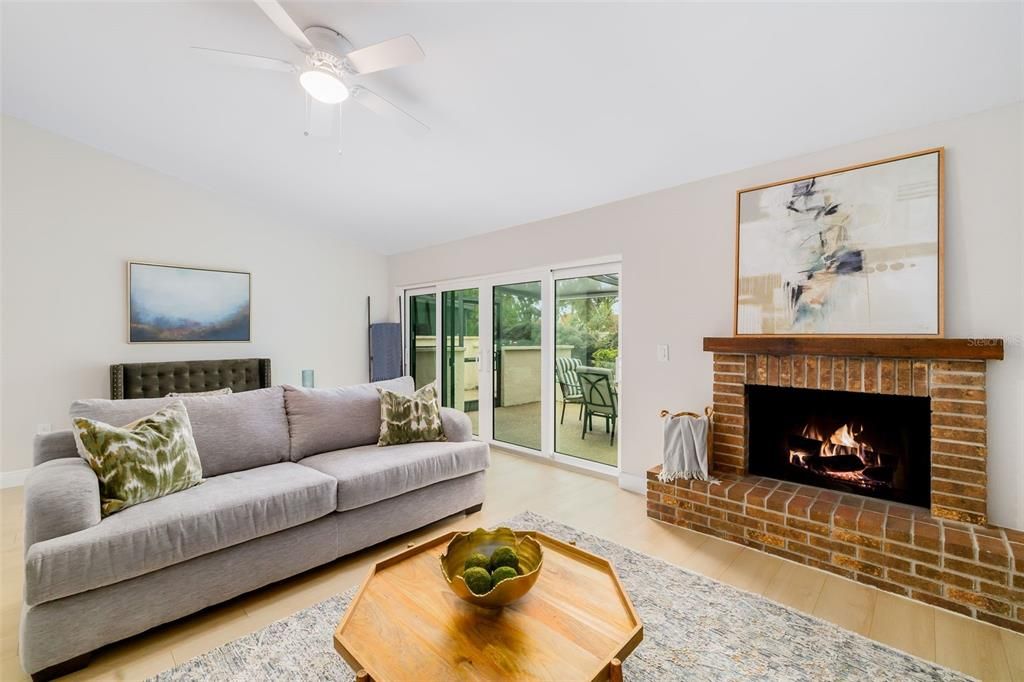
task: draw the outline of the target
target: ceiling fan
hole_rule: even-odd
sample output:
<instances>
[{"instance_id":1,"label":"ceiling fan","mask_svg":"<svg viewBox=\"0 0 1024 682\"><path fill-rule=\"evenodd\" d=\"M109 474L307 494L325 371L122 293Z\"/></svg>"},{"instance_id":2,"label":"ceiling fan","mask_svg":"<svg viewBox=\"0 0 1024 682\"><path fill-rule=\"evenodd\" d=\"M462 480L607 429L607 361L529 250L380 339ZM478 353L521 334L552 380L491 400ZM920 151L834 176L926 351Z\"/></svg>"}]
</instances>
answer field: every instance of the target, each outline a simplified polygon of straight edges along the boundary
<instances>
[{"instance_id":1,"label":"ceiling fan","mask_svg":"<svg viewBox=\"0 0 1024 682\"><path fill-rule=\"evenodd\" d=\"M407 34L363 48L357 49L339 32L327 27L313 26L302 30L276 0L254 0L256 4L303 55L299 63L267 57L196 46L192 47L221 62L238 66L298 74L298 81L307 94L307 136L310 128L310 98L327 105L337 105L337 131L340 137L340 105L349 98L377 114L396 122L412 132L424 133L430 130L425 124L366 87L352 82L353 76L360 76L423 61L426 56L414 37Z\"/></svg>"}]
</instances>

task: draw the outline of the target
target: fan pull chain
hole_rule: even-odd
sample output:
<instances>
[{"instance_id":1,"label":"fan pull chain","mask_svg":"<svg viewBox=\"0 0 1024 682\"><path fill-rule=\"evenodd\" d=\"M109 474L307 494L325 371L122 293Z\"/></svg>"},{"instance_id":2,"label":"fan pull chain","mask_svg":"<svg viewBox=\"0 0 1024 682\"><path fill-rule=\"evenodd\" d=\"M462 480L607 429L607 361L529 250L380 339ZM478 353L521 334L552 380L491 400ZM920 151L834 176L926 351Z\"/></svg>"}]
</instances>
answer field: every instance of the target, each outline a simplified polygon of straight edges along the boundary
<instances>
[{"instance_id":1,"label":"fan pull chain","mask_svg":"<svg viewBox=\"0 0 1024 682\"><path fill-rule=\"evenodd\" d=\"M310 137L311 121L311 98L308 92L305 96L305 118L303 136Z\"/></svg>"},{"instance_id":2,"label":"fan pull chain","mask_svg":"<svg viewBox=\"0 0 1024 682\"><path fill-rule=\"evenodd\" d=\"M338 155L342 154L342 104L339 103L337 108L336 123L336 128L337 150Z\"/></svg>"}]
</instances>

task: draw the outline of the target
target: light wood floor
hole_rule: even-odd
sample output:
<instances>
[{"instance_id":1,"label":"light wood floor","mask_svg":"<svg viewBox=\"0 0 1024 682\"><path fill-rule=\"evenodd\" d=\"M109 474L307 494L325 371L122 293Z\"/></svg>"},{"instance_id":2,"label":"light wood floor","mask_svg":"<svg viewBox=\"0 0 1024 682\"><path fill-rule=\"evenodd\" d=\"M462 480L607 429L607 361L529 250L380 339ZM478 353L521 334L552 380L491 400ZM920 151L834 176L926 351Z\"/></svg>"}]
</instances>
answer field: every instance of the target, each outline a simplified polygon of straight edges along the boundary
<instances>
[{"instance_id":1,"label":"light wood floor","mask_svg":"<svg viewBox=\"0 0 1024 682\"><path fill-rule=\"evenodd\" d=\"M488 475L488 494L483 510L469 518L457 517L166 626L103 650L89 667L67 679L137 680L164 670L356 585L364 576L369 564L413 542L450 529L492 525L527 509L597 535L828 620L886 644L986 680L1024 680L1024 636L972 620L736 545L646 519L644 498L621 490L611 481L550 466L515 455L494 451L493 466ZM20 488L0 490L0 680L11 682L25 678L17 660L17 634L22 592L22 496Z\"/></svg>"}]
</instances>

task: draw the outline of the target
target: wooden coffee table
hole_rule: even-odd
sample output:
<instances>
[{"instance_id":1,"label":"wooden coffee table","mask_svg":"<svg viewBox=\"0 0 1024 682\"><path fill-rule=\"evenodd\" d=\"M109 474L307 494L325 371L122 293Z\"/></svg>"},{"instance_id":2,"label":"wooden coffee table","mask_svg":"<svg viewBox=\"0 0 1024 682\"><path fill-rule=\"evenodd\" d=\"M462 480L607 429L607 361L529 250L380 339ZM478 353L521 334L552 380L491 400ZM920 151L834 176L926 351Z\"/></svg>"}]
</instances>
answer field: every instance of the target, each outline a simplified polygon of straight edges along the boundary
<instances>
[{"instance_id":1,"label":"wooden coffee table","mask_svg":"<svg viewBox=\"0 0 1024 682\"><path fill-rule=\"evenodd\" d=\"M445 680L553 680L560 682L622 679L621 662L643 639L643 626L609 561L540 533L533 533L544 549L544 564L538 581L524 598L500 610L481 609L460 599L449 589L441 572L439 558L454 532L413 547L374 565L336 629L334 637L335 648L357 674L357 679L390 682Z\"/></svg>"}]
</instances>

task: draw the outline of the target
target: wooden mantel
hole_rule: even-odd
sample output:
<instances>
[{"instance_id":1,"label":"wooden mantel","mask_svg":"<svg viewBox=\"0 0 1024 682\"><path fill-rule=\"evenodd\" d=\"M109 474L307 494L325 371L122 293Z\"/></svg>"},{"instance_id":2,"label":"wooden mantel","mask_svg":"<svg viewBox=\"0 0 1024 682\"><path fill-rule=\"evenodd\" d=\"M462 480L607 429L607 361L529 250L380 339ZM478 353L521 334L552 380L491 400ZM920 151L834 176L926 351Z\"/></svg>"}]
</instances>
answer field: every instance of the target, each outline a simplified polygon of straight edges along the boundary
<instances>
[{"instance_id":1,"label":"wooden mantel","mask_svg":"<svg viewBox=\"0 0 1024 682\"><path fill-rule=\"evenodd\" d=\"M977 338L963 339L916 337L781 337L741 336L737 337L703 337L703 351L719 353L752 353L774 355L798 355L852 356L898 358L1002 360L1004 356L1003 340L994 338Z\"/></svg>"}]
</instances>

